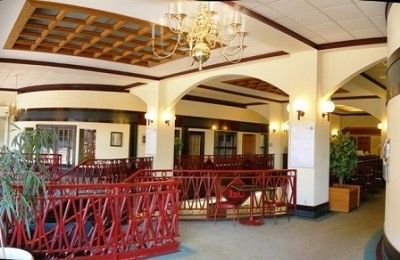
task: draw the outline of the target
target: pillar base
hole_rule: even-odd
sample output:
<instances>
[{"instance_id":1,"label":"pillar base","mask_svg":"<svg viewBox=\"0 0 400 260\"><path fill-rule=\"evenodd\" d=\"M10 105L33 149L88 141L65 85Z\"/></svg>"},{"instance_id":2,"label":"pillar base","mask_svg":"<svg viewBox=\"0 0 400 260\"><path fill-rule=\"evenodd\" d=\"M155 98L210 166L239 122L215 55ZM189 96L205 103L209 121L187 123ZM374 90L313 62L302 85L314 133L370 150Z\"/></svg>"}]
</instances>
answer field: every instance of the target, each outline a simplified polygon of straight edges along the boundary
<instances>
[{"instance_id":1,"label":"pillar base","mask_svg":"<svg viewBox=\"0 0 400 260\"><path fill-rule=\"evenodd\" d=\"M330 212L329 207L329 202L325 202L327 203L323 203L316 206L311 206L297 205L294 214L297 216L302 217L315 219L325 215L329 213Z\"/></svg>"},{"instance_id":2,"label":"pillar base","mask_svg":"<svg viewBox=\"0 0 400 260\"><path fill-rule=\"evenodd\" d=\"M391 260L400 259L400 253L390 242L387 238L385 234L383 235L382 246L382 259L386 260Z\"/></svg>"}]
</instances>

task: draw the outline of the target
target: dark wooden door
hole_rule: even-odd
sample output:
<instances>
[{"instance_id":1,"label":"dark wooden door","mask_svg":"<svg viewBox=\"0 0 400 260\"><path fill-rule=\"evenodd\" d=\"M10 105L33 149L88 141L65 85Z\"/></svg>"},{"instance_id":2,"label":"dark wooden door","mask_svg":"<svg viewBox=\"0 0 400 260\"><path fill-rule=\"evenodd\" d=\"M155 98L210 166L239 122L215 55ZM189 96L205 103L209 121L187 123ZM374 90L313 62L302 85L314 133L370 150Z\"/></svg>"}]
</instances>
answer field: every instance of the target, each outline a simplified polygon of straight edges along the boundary
<instances>
[{"instance_id":1,"label":"dark wooden door","mask_svg":"<svg viewBox=\"0 0 400 260\"><path fill-rule=\"evenodd\" d=\"M243 134L242 145L242 154L247 155L251 155L255 154L256 142L256 136L253 134Z\"/></svg>"}]
</instances>

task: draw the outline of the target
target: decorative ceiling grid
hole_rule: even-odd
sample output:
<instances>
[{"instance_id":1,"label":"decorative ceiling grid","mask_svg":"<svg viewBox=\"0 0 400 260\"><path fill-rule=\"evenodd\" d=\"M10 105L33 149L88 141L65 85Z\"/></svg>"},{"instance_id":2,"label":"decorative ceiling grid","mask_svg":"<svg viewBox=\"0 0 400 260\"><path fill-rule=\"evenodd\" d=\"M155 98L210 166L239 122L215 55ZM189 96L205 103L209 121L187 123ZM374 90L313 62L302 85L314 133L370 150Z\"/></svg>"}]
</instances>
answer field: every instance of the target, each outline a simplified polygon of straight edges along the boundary
<instances>
[{"instance_id":1,"label":"decorative ceiling grid","mask_svg":"<svg viewBox=\"0 0 400 260\"><path fill-rule=\"evenodd\" d=\"M372 2L356 0L256 0L241 0L239 4L256 12L290 29L317 44L321 44L334 42L361 39L382 37L386 36L385 3L381 2Z\"/></svg>"},{"instance_id":2,"label":"decorative ceiling grid","mask_svg":"<svg viewBox=\"0 0 400 260\"><path fill-rule=\"evenodd\" d=\"M223 83L230 84L250 89L252 89L267 92L269 93L287 97L288 95L284 92L278 88L264 81L257 79L249 77L245 77L247 78L234 79L234 80L223 81Z\"/></svg>"},{"instance_id":3,"label":"decorative ceiling grid","mask_svg":"<svg viewBox=\"0 0 400 260\"><path fill-rule=\"evenodd\" d=\"M87 8L47 2L35 1L27 1L23 8L5 45L6 49L26 50L70 55L100 59L136 65L150 67L184 57L188 54L182 49L178 49L175 55L168 59L159 60L153 55L151 43L151 23L146 21L134 18ZM158 45L167 51L174 47L175 35L167 27L156 26L156 36L163 40Z\"/></svg>"}]
</instances>

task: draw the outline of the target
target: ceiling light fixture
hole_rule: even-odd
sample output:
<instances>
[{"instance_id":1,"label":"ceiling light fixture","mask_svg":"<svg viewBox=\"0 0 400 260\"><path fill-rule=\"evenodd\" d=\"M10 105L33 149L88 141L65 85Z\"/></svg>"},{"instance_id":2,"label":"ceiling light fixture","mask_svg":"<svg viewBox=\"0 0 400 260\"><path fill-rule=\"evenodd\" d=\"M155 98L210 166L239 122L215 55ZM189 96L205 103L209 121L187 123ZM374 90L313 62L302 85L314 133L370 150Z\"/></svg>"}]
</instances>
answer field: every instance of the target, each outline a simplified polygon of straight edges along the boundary
<instances>
[{"instance_id":1,"label":"ceiling light fixture","mask_svg":"<svg viewBox=\"0 0 400 260\"><path fill-rule=\"evenodd\" d=\"M245 26L243 16L239 15L238 9L235 9L234 14L227 24L223 24L220 20L216 11L211 10L211 4L206 4L202 3L198 6L196 14L189 16L183 12L182 1L178 0L175 4L171 4L169 13L166 14L169 29L176 35L176 43L170 46L163 41L163 36L161 32L158 33L156 39L156 29L154 24L152 28L152 38L151 43L153 52L155 56L161 59L168 58L175 54L178 50L182 51L188 49L190 57L199 64L199 70L201 70L204 63L210 58L211 50L219 46L222 50L223 57L230 63L239 63L243 56L243 52L246 47L244 44L244 39L247 34L245 31ZM161 49L165 49L158 52L156 50L156 45Z\"/></svg>"}]
</instances>

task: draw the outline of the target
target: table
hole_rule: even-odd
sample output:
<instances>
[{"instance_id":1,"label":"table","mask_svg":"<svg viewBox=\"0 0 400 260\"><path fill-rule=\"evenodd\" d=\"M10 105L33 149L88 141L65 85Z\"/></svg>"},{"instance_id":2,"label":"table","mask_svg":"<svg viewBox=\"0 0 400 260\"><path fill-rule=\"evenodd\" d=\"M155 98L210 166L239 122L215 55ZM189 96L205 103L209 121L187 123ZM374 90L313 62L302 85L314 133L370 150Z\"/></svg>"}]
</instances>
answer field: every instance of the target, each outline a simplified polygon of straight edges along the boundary
<instances>
[{"instance_id":1,"label":"table","mask_svg":"<svg viewBox=\"0 0 400 260\"><path fill-rule=\"evenodd\" d=\"M245 192L249 192L251 193L250 198L250 216L247 218L240 220L240 223L244 225L254 226L258 226L263 224L264 222L263 217L261 217L255 218L253 213L255 192L260 191L264 192L269 191L274 191L275 189L276 188L268 187L260 187L256 185L232 185L231 187L237 190L238 191Z\"/></svg>"}]
</instances>

